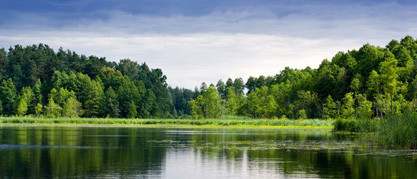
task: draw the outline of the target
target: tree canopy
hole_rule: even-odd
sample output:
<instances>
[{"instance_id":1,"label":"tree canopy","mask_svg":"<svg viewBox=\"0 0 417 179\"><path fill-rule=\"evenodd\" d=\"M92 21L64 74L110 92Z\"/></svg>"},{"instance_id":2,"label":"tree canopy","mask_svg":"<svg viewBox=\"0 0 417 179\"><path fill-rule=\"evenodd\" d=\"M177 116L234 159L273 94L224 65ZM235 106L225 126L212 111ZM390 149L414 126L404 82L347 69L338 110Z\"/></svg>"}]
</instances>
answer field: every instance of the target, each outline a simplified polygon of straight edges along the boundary
<instances>
[{"instance_id":1,"label":"tree canopy","mask_svg":"<svg viewBox=\"0 0 417 179\"><path fill-rule=\"evenodd\" d=\"M168 86L167 79L161 69L152 69L145 63L141 63L128 59L123 59L118 62L111 62L102 57L79 55L74 51L60 49L56 52L47 45L42 44L27 46L16 45L6 50L0 48L0 114L6 116L21 116L30 115L56 117L107 117L130 118L216 118L227 115L247 116L257 118L335 118L339 117L350 118L362 118L383 117L388 114L400 114L406 111L415 112L417 103L417 40L409 35L399 41L393 40L383 47L366 44L357 50L339 52L330 60L324 59L317 69L307 67L303 69L294 69L287 67L274 76L249 77L246 82L241 78L219 80L216 85L203 83L193 90Z\"/></svg>"}]
</instances>

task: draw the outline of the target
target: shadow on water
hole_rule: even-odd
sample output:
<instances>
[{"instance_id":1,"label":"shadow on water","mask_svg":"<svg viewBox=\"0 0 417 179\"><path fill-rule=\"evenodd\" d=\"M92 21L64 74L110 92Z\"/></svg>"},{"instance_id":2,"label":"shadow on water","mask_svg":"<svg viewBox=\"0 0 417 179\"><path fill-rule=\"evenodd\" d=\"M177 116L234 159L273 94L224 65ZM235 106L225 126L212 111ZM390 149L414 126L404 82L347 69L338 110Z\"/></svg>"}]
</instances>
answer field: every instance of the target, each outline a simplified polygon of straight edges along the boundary
<instances>
[{"instance_id":1,"label":"shadow on water","mask_svg":"<svg viewBox=\"0 0 417 179\"><path fill-rule=\"evenodd\" d=\"M105 177L152 177L175 178L332 178L389 178L393 177L410 178L417 176L417 161L407 153L402 153L386 151L373 151L373 149L360 149L354 146L355 135L341 134L334 134L324 129L170 129L136 128L55 127L41 127L0 127L0 178Z\"/></svg>"}]
</instances>

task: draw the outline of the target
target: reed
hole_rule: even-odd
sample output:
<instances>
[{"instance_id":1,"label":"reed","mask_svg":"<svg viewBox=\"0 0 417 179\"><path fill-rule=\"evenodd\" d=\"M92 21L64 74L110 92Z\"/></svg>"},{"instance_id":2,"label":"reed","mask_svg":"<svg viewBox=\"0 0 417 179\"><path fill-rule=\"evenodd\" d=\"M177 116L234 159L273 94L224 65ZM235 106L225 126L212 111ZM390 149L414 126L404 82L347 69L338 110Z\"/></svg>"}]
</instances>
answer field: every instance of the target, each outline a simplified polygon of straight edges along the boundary
<instances>
[{"instance_id":1,"label":"reed","mask_svg":"<svg viewBox=\"0 0 417 179\"><path fill-rule=\"evenodd\" d=\"M225 119L132 119L110 118L46 118L24 117L0 117L0 123L30 124L111 124L134 125L178 125L201 126L223 126L246 127L279 127L283 126L290 127L320 127L331 128L333 125L333 121L328 120L312 119L299 120L279 119L266 119L234 118L230 117Z\"/></svg>"}]
</instances>

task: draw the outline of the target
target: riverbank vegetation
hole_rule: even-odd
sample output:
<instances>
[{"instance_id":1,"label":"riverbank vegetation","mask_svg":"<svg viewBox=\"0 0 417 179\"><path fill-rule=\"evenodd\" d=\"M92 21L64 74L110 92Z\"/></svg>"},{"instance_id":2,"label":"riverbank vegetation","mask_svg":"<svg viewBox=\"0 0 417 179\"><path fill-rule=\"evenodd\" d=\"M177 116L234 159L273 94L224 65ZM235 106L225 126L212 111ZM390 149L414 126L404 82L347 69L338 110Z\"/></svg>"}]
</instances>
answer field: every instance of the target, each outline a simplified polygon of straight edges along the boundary
<instances>
[{"instance_id":1,"label":"riverbank vegetation","mask_svg":"<svg viewBox=\"0 0 417 179\"><path fill-rule=\"evenodd\" d=\"M387 148L394 148L413 149L417 149L417 113L406 113L401 116L396 115L390 116L385 119L380 121L376 128L376 135L372 142Z\"/></svg>"},{"instance_id":2,"label":"riverbank vegetation","mask_svg":"<svg viewBox=\"0 0 417 179\"><path fill-rule=\"evenodd\" d=\"M338 118L382 118L390 114L402 114L407 110L413 112L417 111L417 42L412 36L407 36L399 41L393 40L383 47L366 44L357 50L337 53L333 58L323 60L318 68L292 69L287 67L275 76L249 77L246 82L241 78L220 80L215 84L202 83L200 88L194 90L168 87L167 78L160 69L151 69L144 63L140 64L129 59L123 59L116 63L100 57L80 55L69 50L65 51L61 48L56 52L48 46L41 44L24 47L17 45L6 50L0 48L0 114L4 116L23 116L27 115L53 117L65 117L159 118L220 118L225 115L244 116L255 118L323 119Z\"/></svg>"},{"instance_id":3,"label":"riverbank vegetation","mask_svg":"<svg viewBox=\"0 0 417 179\"><path fill-rule=\"evenodd\" d=\"M80 55L69 50L60 49L56 52L47 45L41 44L24 47L17 45L6 50L0 48L0 116L37 116L41 120L55 118L63 120L67 118L107 118L198 119L205 121L212 119L219 119L225 116L239 116L257 119L336 119L335 130L359 132L376 132L381 134L380 138L386 139L388 145L404 144L416 148L415 144L399 141L409 139L409 135L414 135L413 129L409 127L416 120L417 104L417 40L410 36L406 36L399 41L393 40L383 47L366 44L358 49L338 53L331 59L324 59L317 69L310 68L298 69L286 68L274 76L249 77L246 82L241 78L220 80L215 84L202 83L200 87L193 90L169 86L166 82L167 78L160 69L151 69L144 63L140 64L129 59L123 59L118 62L111 62L102 57ZM403 132L392 133L389 137L384 136L392 126L404 128ZM407 110L410 114L404 115Z\"/></svg>"},{"instance_id":4,"label":"riverbank vegetation","mask_svg":"<svg viewBox=\"0 0 417 179\"><path fill-rule=\"evenodd\" d=\"M372 133L365 135L361 138L362 142L368 143L386 148L417 149L417 113L406 112L401 115L389 115L382 119L339 119L335 120L334 125L333 131L340 132L369 133Z\"/></svg>"},{"instance_id":5,"label":"riverbank vegetation","mask_svg":"<svg viewBox=\"0 0 417 179\"><path fill-rule=\"evenodd\" d=\"M133 119L111 118L44 118L22 117L0 117L0 124L101 124L124 125L142 126L179 127L239 127L262 128L327 128L329 129L333 127L333 121L316 119L306 120L272 119L241 119L237 118L221 119L202 119L198 120L190 119Z\"/></svg>"}]
</instances>

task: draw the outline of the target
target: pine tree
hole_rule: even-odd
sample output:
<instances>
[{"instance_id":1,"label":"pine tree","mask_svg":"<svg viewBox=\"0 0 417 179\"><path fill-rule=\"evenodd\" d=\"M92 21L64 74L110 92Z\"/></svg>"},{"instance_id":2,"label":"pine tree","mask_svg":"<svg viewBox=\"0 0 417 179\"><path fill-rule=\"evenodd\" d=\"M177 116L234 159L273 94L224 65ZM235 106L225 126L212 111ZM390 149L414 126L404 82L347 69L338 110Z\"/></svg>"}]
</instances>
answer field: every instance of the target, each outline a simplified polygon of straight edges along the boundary
<instances>
[{"instance_id":1,"label":"pine tree","mask_svg":"<svg viewBox=\"0 0 417 179\"><path fill-rule=\"evenodd\" d=\"M102 110L104 111L100 112L105 116L109 116L115 118L115 117L119 117L120 112L119 108L119 104L117 95L111 86L110 86L105 93L102 104L103 105Z\"/></svg>"},{"instance_id":2,"label":"pine tree","mask_svg":"<svg viewBox=\"0 0 417 179\"><path fill-rule=\"evenodd\" d=\"M7 115L12 115L16 114L16 109L15 109L17 97L17 91L15 86L12 80L10 78L7 80L3 80L3 81L0 86L0 96L2 100L3 104L2 103L3 109L3 113Z\"/></svg>"}]
</instances>

